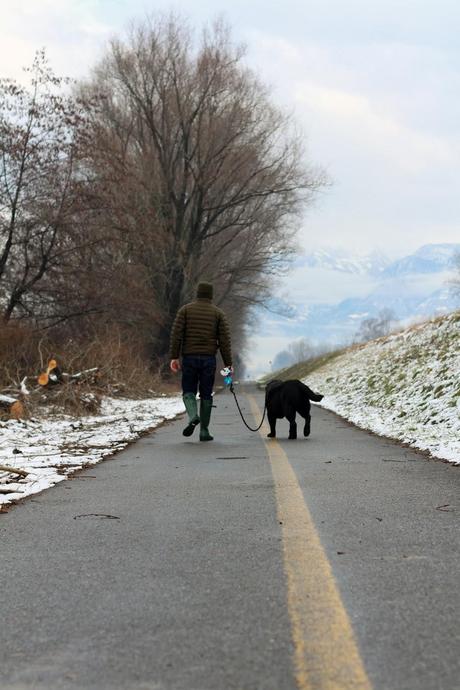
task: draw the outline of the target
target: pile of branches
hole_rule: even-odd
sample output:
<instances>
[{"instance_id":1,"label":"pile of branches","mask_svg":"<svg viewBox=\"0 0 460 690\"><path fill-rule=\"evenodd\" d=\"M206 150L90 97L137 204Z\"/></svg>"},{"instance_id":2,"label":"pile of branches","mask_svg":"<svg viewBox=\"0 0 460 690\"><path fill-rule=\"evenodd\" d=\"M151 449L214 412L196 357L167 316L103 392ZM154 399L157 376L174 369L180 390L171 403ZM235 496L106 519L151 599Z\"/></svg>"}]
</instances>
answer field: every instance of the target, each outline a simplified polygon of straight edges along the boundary
<instances>
[{"instance_id":1,"label":"pile of branches","mask_svg":"<svg viewBox=\"0 0 460 690\"><path fill-rule=\"evenodd\" d=\"M32 377L26 376L19 384L8 387L0 395L0 417L11 419L23 419L31 415L39 405L51 409L77 414L95 414L99 412L100 408L102 389L101 375L99 367L95 367L75 373L63 372L54 358L48 362L46 369L37 376Z\"/></svg>"}]
</instances>

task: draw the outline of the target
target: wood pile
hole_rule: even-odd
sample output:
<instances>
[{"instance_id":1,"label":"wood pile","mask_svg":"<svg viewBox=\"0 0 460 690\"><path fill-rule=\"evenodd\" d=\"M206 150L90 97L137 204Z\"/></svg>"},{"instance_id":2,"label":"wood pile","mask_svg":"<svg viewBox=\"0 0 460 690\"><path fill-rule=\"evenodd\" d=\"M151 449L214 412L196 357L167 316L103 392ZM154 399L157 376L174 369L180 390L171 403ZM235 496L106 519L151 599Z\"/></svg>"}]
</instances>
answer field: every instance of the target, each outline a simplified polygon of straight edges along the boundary
<instances>
[{"instance_id":1,"label":"wood pile","mask_svg":"<svg viewBox=\"0 0 460 690\"><path fill-rule=\"evenodd\" d=\"M26 377L17 385L9 388L0 394L0 417L8 419L23 419L29 416L31 408L37 404L52 405L65 411L90 414L98 412L100 405L100 396L98 390L100 374L98 366L72 374L62 371L55 359L50 359L45 369L37 377Z\"/></svg>"}]
</instances>

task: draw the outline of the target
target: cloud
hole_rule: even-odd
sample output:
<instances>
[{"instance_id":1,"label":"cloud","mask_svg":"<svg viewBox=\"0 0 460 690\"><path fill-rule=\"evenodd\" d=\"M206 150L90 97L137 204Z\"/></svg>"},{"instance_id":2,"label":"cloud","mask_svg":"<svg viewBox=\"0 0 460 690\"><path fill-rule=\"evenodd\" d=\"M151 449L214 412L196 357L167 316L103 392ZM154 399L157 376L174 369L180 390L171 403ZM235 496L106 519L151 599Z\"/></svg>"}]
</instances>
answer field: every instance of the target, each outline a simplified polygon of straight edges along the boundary
<instances>
[{"instance_id":1,"label":"cloud","mask_svg":"<svg viewBox=\"0 0 460 690\"><path fill-rule=\"evenodd\" d=\"M30 65L37 50L45 47L52 64L56 71L66 76L82 76L87 69L100 53L105 41L115 29L111 23L97 17L98 2L90 0L18 0L13 3L7 12L3 12L0 30L0 62L2 66L2 76L23 80L23 67Z\"/></svg>"},{"instance_id":2,"label":"cloud","mask_svg":"<svg viewBox=\"0 0 460 690\"><path fill-rule=\"evenodd\" d=\"M281 96L287 103L296 104L295 113L305 124L307 130L326 135L338 153L354 151L358 158L378 156L401 169L405 173L417 173L433 166L452 165L458 160L458 141L454 147L447 136L426 132L423 127L412 124L410 113L399 107L401 95L397 80L388 84L388 72L378 73L370 81L368 73L385 66L385 49L381 47L375 57L376 47L348 47L348 60L343 54L341 62L337 48L317 43L301 45L276 36L261 35L258 31L254 36L257 61L269 65L268 71L276 73L276 83L282 84ZM408 61L411 67L422 59L413 46L392 45L386 46L393 57L386 69L395 69L393 51L403 61ZM413 96L417 96L418 78L412 77ZM400 66L404 76L401 80L407 85L406 65L402 62ZM316 149L315 138L312 134L308 140ZM392 90L397 92L397 99L392 98ZM429 103L426 94L419 96ZM427 62L432 64L431 50ZM360 63L368 65L367 71Z\"/></svg>"},{"instance_id":3,"label":"cloud","mask_svg":"<svg viewBox=\"0 0 460 690\"><path fill-rule=\"evenodd\" d=\"M436 241L455 241L458 236L457 172L460 141L458 122L460 115L460 69L441 43L414 43L415 32L407 43L388 34L373 42L367 40L368 34L357 35L350 32L348 17L343 21L343 39L338 36L333 42L325 27L307 41L297 36L255 31L250 34L251 61L274 85L274 96L294 113L304 130L310 158L326 166L334 186L320 197L316 205L309 211L300 234L301 244L307 251L322 244L346 245L354 249L370 250L377 247L388 253L411 252L421 244Z\"/></svg>"},{"instance_id":4,"label":"cloud","mask_svg":"<svg viewBox=\"0 0 460 690\"><path fill-rule=\"evenodd\" d=\"M396 166L402 173L415 174L429 170L434 166L452 166L458 158L458 152L441 136L436 137L413 129L401 122L377 110L368 96L348 91L325 87L319 84L305 82L298 85L295 92L295 101L305 107L307 115L313 115L322 122L330 137L341 138L345 145L345 150L359 151L357 158L365 156L391 167L394 172Z\"/></svg>"}]
</instances>

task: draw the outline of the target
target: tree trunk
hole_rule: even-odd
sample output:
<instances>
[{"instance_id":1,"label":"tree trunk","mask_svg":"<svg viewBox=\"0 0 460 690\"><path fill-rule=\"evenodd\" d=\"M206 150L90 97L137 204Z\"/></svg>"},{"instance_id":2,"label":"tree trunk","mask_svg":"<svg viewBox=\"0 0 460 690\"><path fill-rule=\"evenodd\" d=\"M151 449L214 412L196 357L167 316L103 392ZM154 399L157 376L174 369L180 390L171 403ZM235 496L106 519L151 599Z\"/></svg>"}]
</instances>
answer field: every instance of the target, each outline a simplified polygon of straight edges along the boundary
<instances>
[{"instance_id":1,"label":"tree trunk","mask_svg":"<svg viewBox=\"0 0 460 690\"><path fill-rule=\"evenodd\" d=\"M153 347L152 356L157 360L165 360L168 355L171 329L178 310L182 306L185 281L184 269L182 265L178 264L172 268L168 277L166 290L163 297L164 309L164 319L156 336Z\"/></svg>"}]
</instances>

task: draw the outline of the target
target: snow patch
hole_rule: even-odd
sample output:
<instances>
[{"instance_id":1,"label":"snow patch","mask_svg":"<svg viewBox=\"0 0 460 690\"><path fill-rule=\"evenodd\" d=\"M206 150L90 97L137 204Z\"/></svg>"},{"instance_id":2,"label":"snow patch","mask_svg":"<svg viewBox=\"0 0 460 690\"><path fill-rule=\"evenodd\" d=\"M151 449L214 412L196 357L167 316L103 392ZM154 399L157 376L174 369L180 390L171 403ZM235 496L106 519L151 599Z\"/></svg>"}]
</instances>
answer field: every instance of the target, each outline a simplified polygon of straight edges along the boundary
<instances>
[{"instance_id":1,"label":"snow patch","mask_svg":"<svg viewBox=\"0 0 460 690\"><path fill-rule=\"evenodd\" d=\"M308 376L308 385L325 395L322 405L363 428L385 436L394 438L415 448L428 451L433 456L460 465L460 313L455 313L440 320L430 321L396 334L351 349Z\"/></svg>"},{"instance_id":2,"label":"snow patch","mask_svg":"<svg viewBox=\"0 0 460 690\"><path fill-rule=\"evenodd\" d=\"M103 398L100 415L77 418L67 416L58 418L22 420L10 420L0 424L0 464L24 470L29 473L27 477L20 477L0 471L0 488L8 488L8 493L0 493L0 506L41 491L65 479L68 475L85 466L95 464L107 456L122 449L129 443L139 437L142 432L152 429L165 420L170 419L185 410L180 397L162 397L142 400Z\"/></svg>"}]
</instances>

